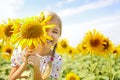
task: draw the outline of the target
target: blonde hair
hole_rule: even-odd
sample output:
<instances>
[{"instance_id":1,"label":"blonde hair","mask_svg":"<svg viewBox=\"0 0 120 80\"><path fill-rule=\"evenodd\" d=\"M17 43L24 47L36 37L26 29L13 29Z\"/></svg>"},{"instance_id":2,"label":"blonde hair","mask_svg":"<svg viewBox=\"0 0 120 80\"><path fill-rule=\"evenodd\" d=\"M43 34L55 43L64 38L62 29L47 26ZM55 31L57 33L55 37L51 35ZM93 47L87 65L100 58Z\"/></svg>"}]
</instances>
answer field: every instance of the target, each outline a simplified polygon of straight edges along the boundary
<instances>
[{"instance_id":1,"label":"blonde hair","mask_svg":"<svg viewBox=\"0 0 120 80\"><path fill-rule=\"evenodd\" d=\"M52 18L50 21L50 22L55 20L56 21L60 22L59 23L60 31L60 36L62 32L62 22L60 18L55 12L49 11L44 11L45 17L51 16Z\"/></svg>"},{"instance_id":2,"label":"blonde hair","mask_svg":"<svg viewBox=\"0 0 120 80\"><path fill-rule=\"evenodd\" d=\"M60 36L62 32L62 22L59 16L54 12L49 11L45 11L45 13L44 11L45 17L51 16L52 18L50 21L50 22L55 20L59 22L60 32ZM50 74L52 70L52 60L50 60L47 65L46 68L45 72L42 74L42 76L43 80L47 80L50 76ZM57 44L55 44L55 45L52 52L52 56L51 57L53 58L55 54L55 50L57 46Z\"/></svg>"},{"instance_id":3,"label":"blonde hair","mask_svg":"<svg viewBox=\"0 0 120 80\"><path fill-rule=\"evenodd\" d=\"M43 80L47 80L50 76L50 74L52 70L52 60L53 62L52 58L54 58L55 52L55 50L57 46L57 45L56 43L53 49L51 59L48 63L46 67L46 69L44 73L42 75Z\"/></svg>"}]
</instances>

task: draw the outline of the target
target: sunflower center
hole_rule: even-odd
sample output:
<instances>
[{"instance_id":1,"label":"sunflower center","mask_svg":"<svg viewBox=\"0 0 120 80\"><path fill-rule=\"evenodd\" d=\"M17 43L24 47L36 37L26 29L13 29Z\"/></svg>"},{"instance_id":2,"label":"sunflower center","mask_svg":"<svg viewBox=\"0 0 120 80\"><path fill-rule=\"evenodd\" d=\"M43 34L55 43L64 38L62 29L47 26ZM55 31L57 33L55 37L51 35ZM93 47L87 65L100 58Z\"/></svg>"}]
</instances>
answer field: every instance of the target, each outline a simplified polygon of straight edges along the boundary
<instances>
[{"instance_id":1,"label":"sunflower center","mask_svg":"<svg viewBox=\"0 0 120 80\"><path fill-rule=\"evenodd\" d=\"M26 27L26 26L23 28L22 28L21 32L22 30L22 34L23 38L36 38L42 35L43 35L43 31L41 26L36 24L32 25L30 25Z\"/></svg>"},{"instance_id":2,"label":"sunflower center","mask_svg":"<svg viewBox=\"0 0 120 80\"><path fill-rule=\"evenodd\" d=\"M104 48L104 49L108 49L109 47L109 42L105 40L104 39L105 44L103 44Z\"/></svg>"},{"instance_id":3,"label":"sunflower center","mask_svg":"<svg viewBox=\"0 0 120 80\"><path fill-rule=\"evenodd\" d=\"M10 54L12 53L12 50L11 49L7 49L6 52Z\"/></svg>"},{"instance_id":4,"label":"sunflower center","mask_svg":"<svg viewBox=\"0 0 120 80\"><path fill-rule=\"evenodd\" d=\"M83 45L83 47L82 45L83 50L87 48L87 47Z\"/></svg>"},{"instance_id":5,"label":"sunflower center","mask_svg":"<svg viewBox=\"0 0 120 80\"><path fill-rule=\"evenodd\" d=\"M67 44L66 43L62 43L61 47L62 46L64 48L68 47L67 46Z\"/></svg>"},{"instance_id":6,"label":"sunflower center","mask_svg":"<svg viewBox=\"0 0 120 80\"><path fill-rule=\"evenodd\" d=\"M113 51L114 55L115 54L119 52L116 50Z\"/></svg>"},{"instance_id":7,"label":"sunflower center","mask_svg":"<svg viewBox=\"0 0 120 80\"><path fill-rule=\"evenodd\" d=\"M73 77L69 77L71 78L68 80L77 80Z\"/></svg>"},{"instance_id":8,"label":"sunflower center","mask_svg":"<svg viewBox=\"0 0 120 80\"><path fill-rule=\"evenodd\" d=\"M12 33L13 29L11 27L14 25L9 25L5 28L5 32L4 30L6 36L9 37L11 36L13 32Z\"/></svg>"},{"instance_id":9,"label":"sunflower center","mask_svg":"<svg viewBox=\"0 0 120 80\"><path fill-rule=\"evenodd\" d=\"M91 41L90 39L90 44L92 47L96 47L101 44L100 43L99 39L93 39Z\"/></svg>"},{"instance_id":10,"label":"sunflower center","mask_svg":"<svg viewBox=\"0 0 120 80\"><path fill-rule=\"evenodd\" d=\"M2 48L1 44L0 46L0 50Z\"/></svg>"},{"instance_id":11,"label":"sunflower center","mask_svg":"<svg viewBox=\"0 0 120 80\"><path fill-rule=\"evenodd\" d=\"M69 50L69 54L70 54L74 51L71 50Z\"/></svg>"}]
</instances>

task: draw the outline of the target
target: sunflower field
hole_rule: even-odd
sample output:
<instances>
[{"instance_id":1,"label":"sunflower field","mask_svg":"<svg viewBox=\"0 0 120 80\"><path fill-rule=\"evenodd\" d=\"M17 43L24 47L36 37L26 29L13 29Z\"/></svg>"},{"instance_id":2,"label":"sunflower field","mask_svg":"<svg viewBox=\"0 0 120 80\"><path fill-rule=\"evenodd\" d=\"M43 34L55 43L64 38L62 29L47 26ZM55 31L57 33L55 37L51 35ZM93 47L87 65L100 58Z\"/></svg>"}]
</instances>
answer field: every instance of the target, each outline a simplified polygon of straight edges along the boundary
<instances>
[{"instance_id":1,"label":"sunflower field","mask_svg":"<svg viewBox=\"0 0 120 80\"><path fill-rule=\"evenodd\" d=\"M62 69L61 71L59 80L120 80L120 56L119 58L120 52L120 45L114 45L114 43L107 37L103 34L98 31L99 30L94 29L93 30L87 31L83 38L82 42L81 40L76 47L74 47L69 44L69 40L68 40L65 38L59 39L57 47L56 52L61 55L63 62ZM29 18L21 19L8 19L8 21L0 24L0 80L8 80L8 76L10 72L11 67L11 63L10 59L12 55L15 48L19 46L22 46L23 49L26 45L26 42L30 47L33 43L35 46L35 47L39 44L37 43L45 43L47 39L51 40L51 37L48 36L46 32L46 28L51 28L55 25L52 25L54 24L48 25L45 23L50 20L50 17L48 17L45 21L44 19L44 15L45 14L41 13L41 18L37 17L38 16L33 16Z\"/></svg>"}]
</instances>

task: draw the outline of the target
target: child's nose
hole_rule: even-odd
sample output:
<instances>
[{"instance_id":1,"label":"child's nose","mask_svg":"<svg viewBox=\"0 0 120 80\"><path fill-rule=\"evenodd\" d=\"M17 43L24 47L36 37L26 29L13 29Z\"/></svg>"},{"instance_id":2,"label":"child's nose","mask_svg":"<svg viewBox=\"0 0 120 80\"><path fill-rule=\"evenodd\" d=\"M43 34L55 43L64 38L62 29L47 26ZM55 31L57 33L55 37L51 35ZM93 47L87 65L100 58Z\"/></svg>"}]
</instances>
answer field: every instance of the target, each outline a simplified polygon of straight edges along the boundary
<instances>
[{"instance_id":1,"label":"child's nose","mask_svg":"<svg viewBox=\"0 0 120 80\"><path fill-rule=\"evenodd\" d=\"M53 36L51 32L50 31L49 36L53 38Z\"/></svg>"}]
</instances>

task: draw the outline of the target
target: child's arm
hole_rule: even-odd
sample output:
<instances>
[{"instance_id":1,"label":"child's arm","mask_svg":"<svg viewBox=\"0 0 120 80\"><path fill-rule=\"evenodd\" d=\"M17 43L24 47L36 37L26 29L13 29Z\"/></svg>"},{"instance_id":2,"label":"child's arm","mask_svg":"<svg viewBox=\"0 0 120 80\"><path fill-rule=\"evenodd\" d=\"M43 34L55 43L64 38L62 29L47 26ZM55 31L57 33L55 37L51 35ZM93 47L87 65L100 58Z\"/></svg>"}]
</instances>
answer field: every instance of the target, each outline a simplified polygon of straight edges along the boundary
<instances>
[{"instance_id":1,"label":"child's arm","mask_svg":"<svg viewBox=\"0 0 120 80\"><path fill-rule=\"evenodd\" d=\"M9 77L9 80L16 80L16 79L21 77L22 72L26 69L27 63L25 62L23 62L21 66L16 66L12 67Z\"/></svg>"},{"instance_id":2,"label":"child's arm","mask_svg":"<svg viewBox=\"0 0 120 80\"><path fill-rule=\"evenodd\" d=\"M15 65L14 65L13 66L10 73L9 78L9 80L16 80L17 78L21 78L21 75L24 71L24 69L25 71L28 63L27 62L28 57L27 59L27 56L28 52L25 52L25 55L22 56L18 55L20 56L16 55L18 56L15 55L20 53L16 53L18 52L17 50L13 56L12 57L12 61L11 59L12 63L15 64ZM16 59L17 61L17 58L22 59L22 61L23 61L21 65L16 65L16 60L15 62ZM16 57L15 58L15 56L16 56ZM22 57L23 58L21 58L21 57ZM18 62L19 62L19 61L18 60Z\"/></svg>"},{"instance_id":3,"label":"child's arm","mask_svg":"<svg viewBox=\"0 0 120 80\"><path fill-rule=\"evenodd\" d=\"M43 80L42 77L40 69L40 58L35 54L31 55L28 57L28 64L29 64L33 67L34 71L34 76L33 74L34 80Z\"/></svg>"},{"instance_id":4,"label":"child's arm","mask_svg":"<svg viewBox=\"0 0 120 80\"><path fill-rule=\"evenodd\" d=\"M39 67L38 69L36 69L38 68L34 69L34 80L43 80L41 74Z\"/></svg>"}]
</instances>

